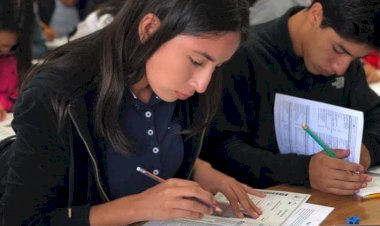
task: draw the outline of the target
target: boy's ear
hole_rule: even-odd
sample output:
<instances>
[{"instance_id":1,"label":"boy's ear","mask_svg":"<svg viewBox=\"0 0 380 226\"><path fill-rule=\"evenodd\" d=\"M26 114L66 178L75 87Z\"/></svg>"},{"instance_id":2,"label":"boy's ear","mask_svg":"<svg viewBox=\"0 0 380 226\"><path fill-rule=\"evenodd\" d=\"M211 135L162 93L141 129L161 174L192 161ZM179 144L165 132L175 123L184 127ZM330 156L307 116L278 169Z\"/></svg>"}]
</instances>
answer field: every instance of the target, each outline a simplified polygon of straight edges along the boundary
<instances>
[{"instance_id":1,"label":"boy's ear","mask_svg":"<svg viewBox=\"0 0 380 226\"><path fill-rule=\"evenodd\" d=\"M150 38L152 34L153 34L157 31L160 26L160 20L155 14L151 13L147 14L146 14L140 21L138 30L141 43L142 42L144 42Z\"/></svg>"},{"instance_id":2,"label":"boy's ear","mask_svg":"<svg viewBox=\"0 0 380 226\"><path fill-rule=\"evenodd\" d=\"M309 16L308 18L309 22L312 26L316 26L320 27L321 24L323 20L323 8L321 4L319 3L314 3L309 10Z\"/></svg>"}]
</instances>

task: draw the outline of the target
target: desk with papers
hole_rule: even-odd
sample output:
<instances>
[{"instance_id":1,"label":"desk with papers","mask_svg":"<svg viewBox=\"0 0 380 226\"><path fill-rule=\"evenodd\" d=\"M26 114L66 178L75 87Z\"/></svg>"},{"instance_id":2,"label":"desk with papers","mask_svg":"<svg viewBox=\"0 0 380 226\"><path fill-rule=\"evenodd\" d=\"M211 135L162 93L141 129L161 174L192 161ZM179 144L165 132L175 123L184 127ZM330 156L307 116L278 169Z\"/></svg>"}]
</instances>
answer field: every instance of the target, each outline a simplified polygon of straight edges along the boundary
<instances>
[{"instance_id":1,"label":"desk with papers","mask_svg":"<svg viewBox=\"0 0 380 226\"><path fill-rule=\"evenodd\" d=\"M354 215L359 217L361 220L359 225L380 225L380 198L371 199L360 201L356 195L346 196L339 196L326 193L306 187L300 186L292 186L284 184L268 188L271 190L301 193L310 195L306 204L310 205L315 204L322 209L315 208L313 209L320 213L315 213L315 217L318 217L318 214L322 214L327 209L324 207L332 207L333 209L323 221L320 225L325 226L338 225L346 225L346 219ZM304 226L309 225L307 221L302 224L291 224L294 226ZM140 226L147 223L143 222L132 224L134 226ZM187 225L192 226L199 225L193 222L189 222ZM295 211L291 216L295 217L297 215ZM178 223L177 226L182 225ZM211 224L214 226L217 224Z\"/></svg>"},{"instance_id":2,"label":"desk with papers","mask_svg":"<svg viewBox=\"0 0 380 226\"><path fill-rule=\"evenodd\" d=\"M359 225L380 225L380 198L361 201L354 195L350 196L340 196L329 194L316 190L310 188L294 186L284 185L280 185L270 188L272 189L286 191L303 193L310 194L311 196L307 203L311 203L320 205L333 207L334 209L326 218L321 225L344 225L347 218L354 215L359 217L361 220Z\"/></svg>"}]
</instances>

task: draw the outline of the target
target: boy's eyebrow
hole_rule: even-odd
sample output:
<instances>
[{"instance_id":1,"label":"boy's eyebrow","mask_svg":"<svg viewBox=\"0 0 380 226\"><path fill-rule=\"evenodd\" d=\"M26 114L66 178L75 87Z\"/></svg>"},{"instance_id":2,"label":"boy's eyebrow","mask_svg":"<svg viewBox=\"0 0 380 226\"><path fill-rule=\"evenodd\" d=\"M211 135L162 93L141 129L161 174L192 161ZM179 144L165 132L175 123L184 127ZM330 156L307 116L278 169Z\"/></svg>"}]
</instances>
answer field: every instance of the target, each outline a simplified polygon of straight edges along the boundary
<instances>
[{"instance_id":1,"label":"boy's eyebrow","mask_svg":"<svg viewBox=\"0 0 380 226\"><path fill-rule=\"evenodd\" d=\"M204 52L196 51L192 51L203 56L209 60L209 61L214 62L215 62L215 58L214 60L208 53Z\"/></svg>"}]
</instances>

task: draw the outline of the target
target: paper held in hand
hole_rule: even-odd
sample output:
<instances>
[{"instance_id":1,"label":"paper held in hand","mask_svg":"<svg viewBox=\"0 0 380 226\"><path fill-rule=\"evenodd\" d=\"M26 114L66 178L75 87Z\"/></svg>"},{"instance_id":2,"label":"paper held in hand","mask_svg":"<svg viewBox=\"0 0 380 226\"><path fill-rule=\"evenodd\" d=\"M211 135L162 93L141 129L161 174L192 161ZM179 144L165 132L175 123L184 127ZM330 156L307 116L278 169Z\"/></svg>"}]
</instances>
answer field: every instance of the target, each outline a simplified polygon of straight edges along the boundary
<instances>
[{"instance_id":1,"label":"paper held in hand","mask_svg":"<svg viewBox=\"0 0 380 226\"><path fill-rule=\"evenodd\" d=\"M350 150L350 154L345 160L359 164L361 148L364 120L363 112L320 102L281 94L277 93L275 99L274 115L276 136L277 142L281 153L293 153L305 155L311 155L321 151L322 147L310 136L306 133L302 127L303 124L307 124L312 131L332 149L341 149Z\"/></svg>"}]
</instances>

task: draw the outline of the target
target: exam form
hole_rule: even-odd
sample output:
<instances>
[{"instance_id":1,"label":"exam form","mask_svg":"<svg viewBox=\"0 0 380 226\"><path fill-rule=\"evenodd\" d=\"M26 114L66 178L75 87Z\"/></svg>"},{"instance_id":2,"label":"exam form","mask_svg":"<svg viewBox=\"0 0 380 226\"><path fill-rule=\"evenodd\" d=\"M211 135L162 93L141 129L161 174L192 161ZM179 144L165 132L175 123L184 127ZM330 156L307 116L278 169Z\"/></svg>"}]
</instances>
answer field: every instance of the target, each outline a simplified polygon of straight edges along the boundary
<instances>
[{"instance_id":1,"label":"exam form","mask_svg":"<svg viewBox=\"0 0 380 226\"><path fill-rule=\"evenodd\" d=\"M286 222L287 219L295 213L297 209L305 203L309 199L310 195L301 193L270 190L257 190L265 193L266 197L258 197L248 194L252 201L262 210L263 214L257 219L247 218L249 217L241 218L236 218L233 214L228 201L222 193L217 193L214 198L220 203L224 211L223 216L207 215L199 220L185 220L187 219L170 221L152 221L143 225L146 226L195 226L193 225L202 226L222 226L279 226Z\"/></svg>"},{"instance_id":2,"label":"exam form","mask_svg":"<svg viewBox=\"0 0 380 226\"><path fill-rule=\"evenodd\" d=\"M362 112L342 107L324 103L286 95L277 93L275 98L274 115L276 136L278 145L281 153L294 153L306 155L310 155L321 151L322 147L317 143L303 130L302 125L306 123L312 131L332 149L343 149L350 150L350 155L345 159L351 162L359 163L362 139L364 121L364 117Z\"/></svg>"}]
</instances>

